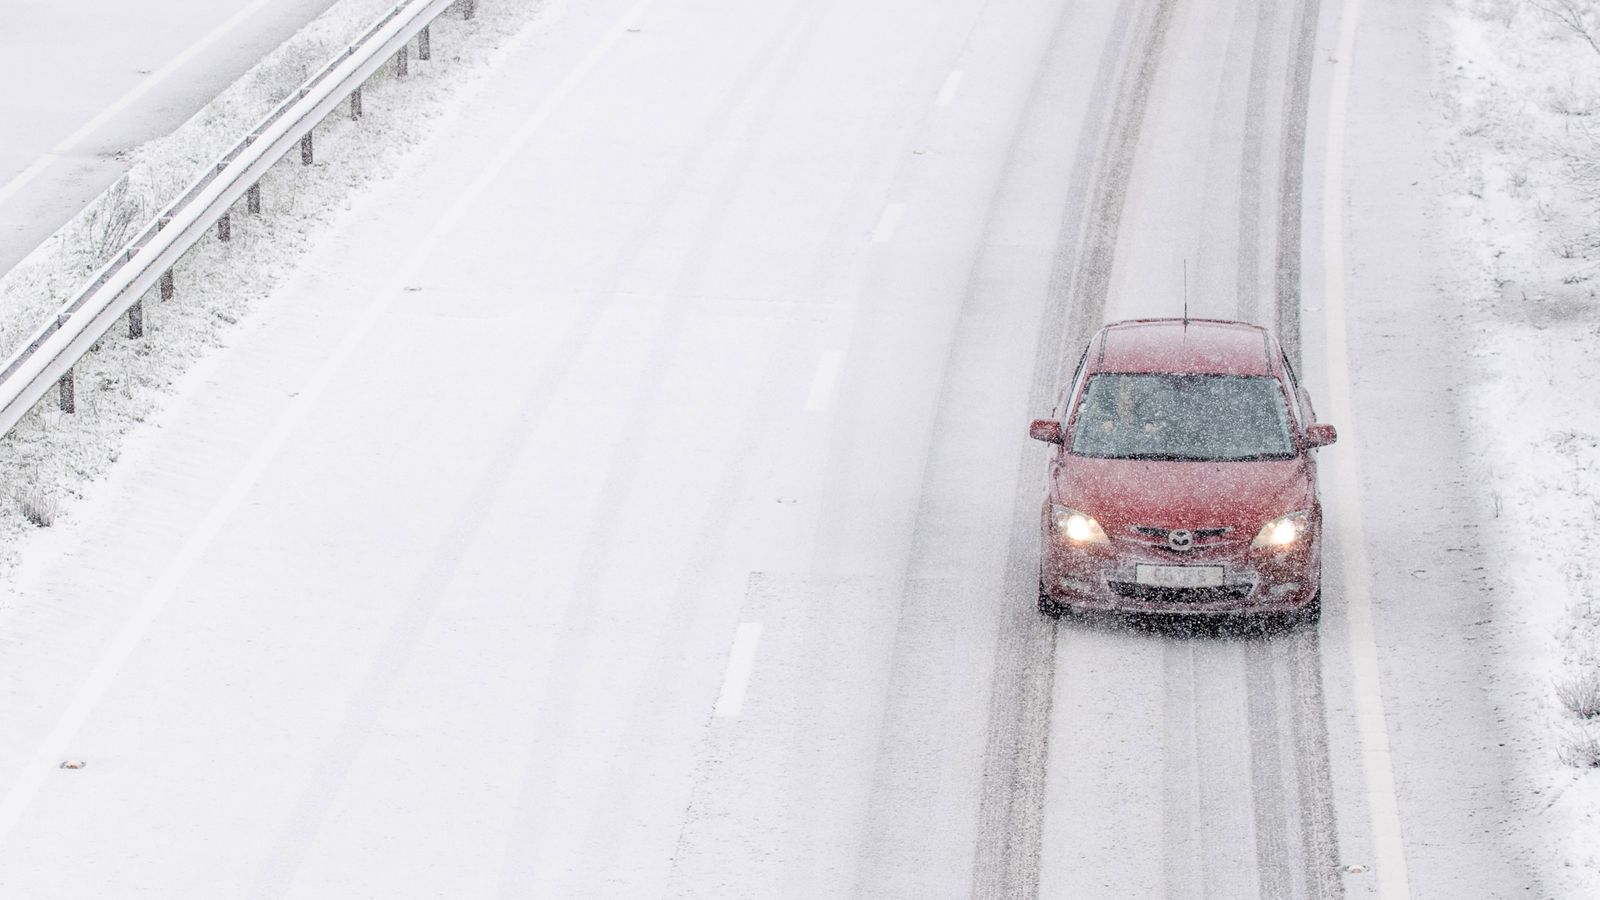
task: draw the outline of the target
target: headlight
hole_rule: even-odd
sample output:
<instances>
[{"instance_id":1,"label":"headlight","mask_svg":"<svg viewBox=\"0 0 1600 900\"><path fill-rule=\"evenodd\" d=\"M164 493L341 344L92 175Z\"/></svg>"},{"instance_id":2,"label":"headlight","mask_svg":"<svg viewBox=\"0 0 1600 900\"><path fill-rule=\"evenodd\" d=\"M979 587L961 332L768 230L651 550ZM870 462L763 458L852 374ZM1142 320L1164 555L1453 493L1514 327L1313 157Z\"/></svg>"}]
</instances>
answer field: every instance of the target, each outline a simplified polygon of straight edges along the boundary
<instances>
[{"instance_id":1,"label":"headlight","mask_svg":"<svg viewBox=\"0 0 1600 900\"><path fill-rule=\"evenodd\" d=\"M1251 547L1283 547L1295 543L1309 529L1309 510L1304 510L1285 515L1266 523L1252 541Z\"/></svg>"},{"instance_id":2,"label":"headlight","mask_svg":"<svg viewBox=\"0 0 1600 900\"><path fill-rule=\"evenodd\" d=\"M1052 522L1056 532L1077 543L1107 543L1107 538L1103 529L1095 519L1081 512L1059 504L1052 504Z\"/></svg>"}]
</instances>

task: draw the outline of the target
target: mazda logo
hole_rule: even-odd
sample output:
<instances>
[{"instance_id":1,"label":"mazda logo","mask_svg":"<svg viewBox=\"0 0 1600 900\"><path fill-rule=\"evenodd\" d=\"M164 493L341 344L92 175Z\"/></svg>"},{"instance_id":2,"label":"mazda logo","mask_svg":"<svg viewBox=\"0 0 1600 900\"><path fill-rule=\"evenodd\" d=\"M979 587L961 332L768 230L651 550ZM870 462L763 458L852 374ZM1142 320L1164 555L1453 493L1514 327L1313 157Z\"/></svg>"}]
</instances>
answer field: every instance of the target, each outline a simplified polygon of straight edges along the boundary
<instances>
[{"instance_id":1,"label":"mazda logo","mask_svg":"<svg viewBox=\"0 0 1600 900\"><path fill-rule=\"evenodd\" d=\"M1191 549L1194 543L1194 533L1186 529L1177 529L1169 532L1167 538L1169 547L1175 551L1185 551Z\"/></svg>"}]
</instances>

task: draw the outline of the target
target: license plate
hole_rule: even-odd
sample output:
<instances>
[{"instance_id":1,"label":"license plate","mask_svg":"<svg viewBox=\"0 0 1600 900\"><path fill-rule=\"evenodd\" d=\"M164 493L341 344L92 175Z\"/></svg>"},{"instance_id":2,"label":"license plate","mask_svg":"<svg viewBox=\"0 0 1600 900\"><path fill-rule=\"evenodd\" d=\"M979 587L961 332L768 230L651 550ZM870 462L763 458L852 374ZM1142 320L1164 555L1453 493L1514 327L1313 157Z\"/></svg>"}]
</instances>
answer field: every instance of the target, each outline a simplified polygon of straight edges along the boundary
<instances>
[{"instance_id":1,"label":"license plate","mask_svg":"<svg viewBox=\"0 0 1600 900\"><path fill-rule=\"evenodd\" d=\"M1157 587L1178 588L1220 587L1223 583L1224 568L1220 566L1166 566L1141 564L1136 566L1135 580L1139 584Z\"/></svg>"}]
</instances>

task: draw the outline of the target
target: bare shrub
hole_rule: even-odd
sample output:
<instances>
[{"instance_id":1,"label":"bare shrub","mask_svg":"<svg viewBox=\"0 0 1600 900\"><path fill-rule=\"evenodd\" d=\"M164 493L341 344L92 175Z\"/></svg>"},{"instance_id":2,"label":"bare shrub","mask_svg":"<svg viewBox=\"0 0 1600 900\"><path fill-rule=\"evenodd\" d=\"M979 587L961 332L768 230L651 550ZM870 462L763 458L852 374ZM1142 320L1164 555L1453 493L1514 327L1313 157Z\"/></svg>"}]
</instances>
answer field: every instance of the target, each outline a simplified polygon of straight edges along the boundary
<instances>
[{"instance_id":1,"label":"bare shrub","mask_svg":"<svg viewBox=\"0 0 1600 900\"><path fill-rule=\"evenodd\" d=\"M87 218L84 222L84 250L89 255L88 268L93 269L108 260L126 245L146 219L146 203L142 194L131 189L127 176L123 176L89 209Z\"/></svg>"},{"instance_id":2,"label":"bare shrub","mask_svg":"<svg viewBox=\"0 0 1600 900\"><path fill-rule=\"evenodd\" d=\"M1566 681L1556 686L1556 694L1566 708L1582 718L1589 719L1600 717L1600 664L1593 664Z\"/></svg>"},{"instance_id":3,"label":"bare shrub","mask_svg":"<svg viewBox=\"0 0 1600 900\"><path fill-rule=\"evenodd\" d=\"M1600 184L1600 142L1593 131L1588 128L1574 128L1569 139L1556 149L1556 153L1568 170L1574 182L1590 200L1595 200L1597 193L1596 186Z\"/></svg>"},{"instance_id":4,"label":"bare shrub","mask_svg":"<svg viewBox=\"0 0 1600 900\"><path fill-rule=\"evenodd\" d=\"M19 509L25 519L32 524L42 528L52 526L57 518L59 506L55 498L36 490L26 491L18 500Z\"/></svg>"},{"instance_id":5,"label":"bare shrub","mask_svg":"<svg viewBox=\"0 0 1600 900\"><path fill-rule=\"evenodd\" d=\"M1475 17L1483 21L1497 23L1504 27L1510 27L1515 20L1518 7L1514 0L1472 0L1470 10Z\"/></svg>"},{"instance_id":6,"label":"bare shrub","mask_svg":"<svg viewBox=\"0 0 1600 900\"><path fill-rule=\"evenodd\" d=\"M1592 84L1586 79L1582 83L1576 75L1569 73L1566 83L1553 85L1549 88L1545 105L1547 109L1559 115L1577 118L1586 118L1600 111Z\"/></svg>"},{"instance_id":7,"label":"bare shrub","mask_svg":"<svg viewBox=\"0 0 1600 900\"><path fill-rule=\"evenodd\" d=\"M1588 117L1596 113L1597 107L1593 100L1582 98L1568 94L1552 96L1546 105L1551 111L1560 115L1579 118Z\"/></svg>"},{"instance_id":8,"label":"bare shrub","mask_svg":"<svg viewBox=\"0 0 1600 900\"><path fill-rule=\"evenodd\" d=\"M1571 733L1558 753L1561 762L1574 767L1587 769L1600 768L1600 732L1593 729L1578 729Z\"/></svg>"},{"instance_id":9,"label":"bare shrub","mask_svg":"<svg viewBox=\"0 0 1600 900\"><path fill-rule=\"evenodd\" d=\"M1586 42L1596 53L1600 55L1600 5L1593 0L1530 0L1530 4Z\"/></svg>"},{"instance_id":10,"label":"bare shrub","mask_svg":"<svg viewBox=\"0 0 1600 900\"><path fill-rule=\"evenodd\" d=\"M1600 229L1593 224L1600 213L1600 131L1585 123L1572 126L1559 135L1542 143L1542 150L1564 170L1566 184L1561 185L1582 201L1587 210L1577 215L1576 220L1553 230L1558 232L1550 247L1556 256L1565 259L1588 259L1600 246Z\"/></svg>"},{"instance_id":11,"label":"bare shrub","mask_svg":"<svg viewBox=\"0 0 1600 900\"><path fill-rule=\"evenodd\" d=\"M330 59L335 47L321 39L306 43L288 47L276 58L268 60L253 73L253 85L270 104L277 104L290 96Z\"/></svg>"},{"instance_id":12,"label":"bare shrub","mask_svg":"<svg viewBox=\"0 0 1600 900\"><path fill-rule=\"evenodd\" d=\"M1557 257L1566 260L1582 259L1586 251L1587 240L1582 237L1562 234L1558 234L1548 242L1549 248Z\"/></svg>"}]
</instances>

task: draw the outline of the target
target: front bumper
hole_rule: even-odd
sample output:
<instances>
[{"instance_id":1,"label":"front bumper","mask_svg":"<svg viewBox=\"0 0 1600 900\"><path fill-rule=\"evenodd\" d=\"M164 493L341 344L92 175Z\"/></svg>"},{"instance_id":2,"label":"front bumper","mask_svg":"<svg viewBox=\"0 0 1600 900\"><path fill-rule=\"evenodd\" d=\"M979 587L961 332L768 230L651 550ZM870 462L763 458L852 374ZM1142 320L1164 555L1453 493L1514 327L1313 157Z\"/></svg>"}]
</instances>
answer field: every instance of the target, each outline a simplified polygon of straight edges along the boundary
<instances>
[{"instance_id":1,"label":"front bumper","mask_svg":"<svg viewBox=\"0 0 1600 900\"><path fill-rule=\"evenodd\" d=\"M1283 548L1250 548L1248 539L1224 541L1182 552L1114 535L1108 544L1073 544L1055 533L1046 516L1044 523L1039 587L1053 602L1071 610L1161 614L1178 616L1253 613L1287 613L1303 610L1316 601L1320 588L1320 529L1315 527L1296 544ZM1139 583L1139 565L1221 567L1221 585L1211 587L1169 588Z\"/></svg>"}]
</instances>

